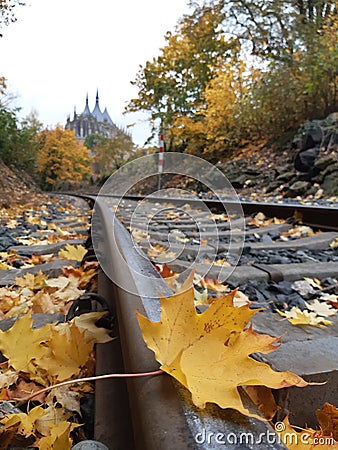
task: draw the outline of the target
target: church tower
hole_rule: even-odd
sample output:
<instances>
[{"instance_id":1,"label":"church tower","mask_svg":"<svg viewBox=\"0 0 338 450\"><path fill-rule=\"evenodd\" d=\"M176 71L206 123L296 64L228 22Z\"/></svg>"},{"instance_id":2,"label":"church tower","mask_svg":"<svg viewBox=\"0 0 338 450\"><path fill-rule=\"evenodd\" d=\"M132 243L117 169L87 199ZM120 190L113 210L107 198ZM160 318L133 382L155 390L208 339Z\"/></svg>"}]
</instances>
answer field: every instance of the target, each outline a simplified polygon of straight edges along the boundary
<instances>
[{"instance_id":1,"label":"church tower","mask_svg":"<svg viewBox=\"0 0 338 450\"><path fill-rule=\"evenodd\" d=\"M99 103L99 95L97 89L96 95L96 99L94 108L91 113L89 106L88 93L86 97L85 108L81 114L77 114L74 107L74 115L72 121L68 115L66 126L65 124L65 129L69 129L74 130L78 141L82 142L91 134L99 134L105 137L110 138L114 137L119 130L112 120L106 108L102 114Z\"/></svg>"}]
</instances>

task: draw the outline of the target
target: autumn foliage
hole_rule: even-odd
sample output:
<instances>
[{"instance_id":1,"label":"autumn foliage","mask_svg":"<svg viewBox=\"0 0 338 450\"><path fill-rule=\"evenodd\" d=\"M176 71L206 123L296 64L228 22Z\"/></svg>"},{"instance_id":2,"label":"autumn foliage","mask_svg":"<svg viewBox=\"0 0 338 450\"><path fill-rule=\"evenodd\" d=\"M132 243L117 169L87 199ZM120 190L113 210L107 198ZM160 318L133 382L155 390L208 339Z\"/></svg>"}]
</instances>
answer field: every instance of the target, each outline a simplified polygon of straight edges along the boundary
<instances>
[{"instance_id":1,"label":"autumn foliage","mask_svg":"<svg viewBox=\"0 0 338 450\"><path fill-rule=\"evenodd\" d=\"M152 124L159 123L167 138L168 150L182 151L202 155L212 161L217 161L234 152L244 140L279 138L287 132L296 130L303 121L316 118L321 119L338 108L338 80L337 73L338 39L337 2L270 1L262 2L246 0L240 2L228 0L191 1L192 12L179 20L174 33L167 33L165 45L158 56L141 67L133 83L139 88L138 96L129 102L128 111L146 110L151 114Z\"/></svg>"},{"instance_id":2,"label":"autumn foliage","mask_svg":"<svg viewBox=\"0 0 338 450\"><path fill-rule=\"evenodd\" d=\"M236 291L216 298L205 312L197 314L194 301L194 291L192 283L188 289L183 289L170 298L161 297L161 322L153 322L137 313L138 320L147 346L154 351L156 359L161 363L161 369L175 378L192 392L192 399L196 406L204 408L207 402L213 402L224 408L234 408L246 415L260 417L246 409L242 402L238 387L243 386L265 386L276 389L295 385L301 387L307 386L307 382L293 372L276 372L267 364L257 361L250 356L254 353L268 353L276 349L278 338L256 333L251 327L247 328L248 323L258 310L250 309L248 304L238 307L234 306L234 298Z\"/></svg>"},{"instance_id":3,"label":"autumn foliage","mask_svg":"<svg viewBox=\"0 0 338 450\"><path fill-rule=\"evenodd\" d=\"M89 155L89 151L85 146L78 142L73 131L69 130L63 130L60 126L53 130L46 130L40 133L38 137L40 145L40 150L37 159L37 174L42 187L49 190L56 190L62 186L76 187L84 180L88 180L91 174L91 160Z\"/></svg>"}]
</instances>

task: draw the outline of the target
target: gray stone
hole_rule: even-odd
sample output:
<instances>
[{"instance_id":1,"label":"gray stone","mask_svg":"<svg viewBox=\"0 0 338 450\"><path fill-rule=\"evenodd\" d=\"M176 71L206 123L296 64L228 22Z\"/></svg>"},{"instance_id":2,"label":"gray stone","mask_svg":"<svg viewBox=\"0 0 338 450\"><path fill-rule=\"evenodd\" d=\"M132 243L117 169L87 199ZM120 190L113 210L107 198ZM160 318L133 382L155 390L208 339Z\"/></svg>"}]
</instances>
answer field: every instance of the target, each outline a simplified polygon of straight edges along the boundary
<instances>
[{"instance_id":1,"label":"gray stone","mask_svg":"<svg viewBox=\"0 0 338 450\"><path fill-rule=\"evenodd\" d=\"M321 170L322 170L331 165L336 165L338 164L338 160L336 157L330 156L325 156L318 158L319 159L315 162L314 166Z\"/></svg>"},{"instance_id":2,"label":"gray stone","mask_svg":"<svg viewBox=\"0 0 338 450\"><path fill-rule=\"evenodd\" d=\"M289 189L286 193L287 196L292 197L297 197L295 196L303 195L310 186L310 183L306 181L297 181L291 185Z\"/></svg>"},{"instance_id":3,"label":"gray stone","mask_svg":"<svg viewBox=\"0 0 338 450\"><path fill-rule=\"evenodd\" d=\"M275 181L279 181L280 183L289 182L290 180L296 176L295 172L290 171L282 173L276 177Z\"/></svg>"},{"instance_id":4,"label":"gray stone","mask_svg":"<svg viewBox=\"0 0 338 450\"><path fill-rule=\"evenodd\" d=\"M74 446L73 445L72 450L109 450L107 446L97 441L90 440L86 440L78 443Z\"/></svg>"},{"instance_id":5,"label":"gray stone","mask_svg":"<svg viewBox=\"0 0 338 450\"><path fill-rule=\"evenodd\" d=\"M338 195L338 172L336 171L326 176L321 186L327 195Z\"/></svg>"}]
</instances>

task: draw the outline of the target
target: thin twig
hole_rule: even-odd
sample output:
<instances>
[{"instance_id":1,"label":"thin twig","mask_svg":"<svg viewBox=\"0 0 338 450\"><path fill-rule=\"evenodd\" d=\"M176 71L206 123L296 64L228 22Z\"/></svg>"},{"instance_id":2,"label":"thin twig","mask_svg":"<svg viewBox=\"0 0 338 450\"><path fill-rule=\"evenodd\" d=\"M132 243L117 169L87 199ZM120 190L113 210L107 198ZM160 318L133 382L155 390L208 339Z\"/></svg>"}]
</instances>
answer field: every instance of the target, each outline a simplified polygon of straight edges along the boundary
<instances>
[{"instance_id":1,"label":"thin twig","mask_svg":"<svg viewBox=\"0 0 338 450\"><path fill-rule=\"evenodd\" d=\"M76 379L68 380L42 389L33 393L26 397L19 399L16 406L20 406L33 398L50 390L67 385L74 384L81 382L84 382L100 380L114 378L132 378L150 376L159 375L165 373L160 369L155 371L149 372L134 373L118 374L110 374L95 376Z\"/></svg>"}]
</instances>

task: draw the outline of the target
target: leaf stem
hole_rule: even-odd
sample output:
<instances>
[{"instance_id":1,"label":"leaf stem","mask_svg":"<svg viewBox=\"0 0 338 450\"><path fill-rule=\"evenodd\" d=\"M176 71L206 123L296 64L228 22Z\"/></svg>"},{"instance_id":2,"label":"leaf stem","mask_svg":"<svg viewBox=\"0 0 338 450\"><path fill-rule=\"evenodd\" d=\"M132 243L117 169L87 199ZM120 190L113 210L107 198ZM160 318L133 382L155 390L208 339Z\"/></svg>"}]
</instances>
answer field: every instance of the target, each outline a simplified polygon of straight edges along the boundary
<instances>
[{"instance_id":1,"label":"leaf stem","mask_svg":"<svg viewBox=\"0 0 338 450\"><path fill-rule=\"evenodd\" d=\"M20 406L27 402L33 398L39 395L49 391L49 390L64 386L81 382L85 382L92 381L107 379L116 378L132 378L150 376L160 375L164 373L164 371L160 369L155 371L149 372L132 373L120 374L108 374L81 378L69 380L52 385L35 392L26 397L19 399L19 400L16 406Z\"/></svg>"}]
</instances>

